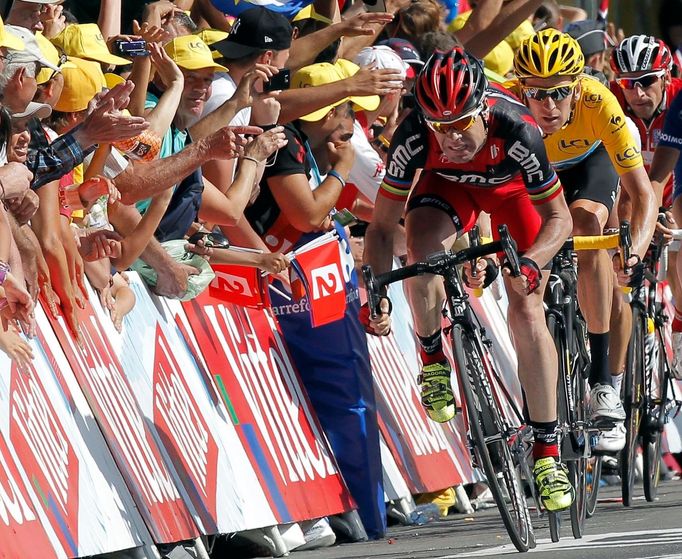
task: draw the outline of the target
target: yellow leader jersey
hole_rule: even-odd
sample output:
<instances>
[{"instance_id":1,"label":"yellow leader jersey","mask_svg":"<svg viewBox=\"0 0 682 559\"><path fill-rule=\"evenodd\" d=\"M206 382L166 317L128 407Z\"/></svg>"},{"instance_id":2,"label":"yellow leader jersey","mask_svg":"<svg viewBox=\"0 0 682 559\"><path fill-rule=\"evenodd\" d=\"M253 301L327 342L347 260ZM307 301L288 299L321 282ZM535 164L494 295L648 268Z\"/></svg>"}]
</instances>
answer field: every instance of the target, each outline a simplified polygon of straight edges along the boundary
<instances>
[{"instance_id":1,"label":"yellow leader jersey","mask_svg":"<svg viewBox=\"0 0 682 559\"><path fill-rule=\"evenodd\" d=\"M597 80L585 75L578 78L581 90L568 123L561 129L543 138L547 153L551 163L559 171L568 169L586 158L603 143L615 169L619 175L643 166L643 161L640 150L627 125L624 113L615 96ZM523 94L518 81L506 82L517 95Z\"/></svg>"}]
</instances>

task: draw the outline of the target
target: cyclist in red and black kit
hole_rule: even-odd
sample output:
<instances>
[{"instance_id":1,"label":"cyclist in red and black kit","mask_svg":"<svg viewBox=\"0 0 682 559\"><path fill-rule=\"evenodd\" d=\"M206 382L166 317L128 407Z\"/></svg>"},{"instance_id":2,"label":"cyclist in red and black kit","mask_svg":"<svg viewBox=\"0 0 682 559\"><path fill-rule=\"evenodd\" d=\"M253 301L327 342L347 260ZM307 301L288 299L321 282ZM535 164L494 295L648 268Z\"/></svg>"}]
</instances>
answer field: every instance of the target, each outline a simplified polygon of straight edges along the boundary
<instances>
[{"instance_id":1,"label":"cyclist in red and black kit","mask_svg":"<svg viewBox=\"0 0 682 559\"><path fill-rule=\"evenodd\" d=\"M509 302L508 320L516 343L520 380L525 392L534 433L535 479L548 510L560 510L569 506L575 496L559 458L556 435L557 415L556 409L557 355L545 322L542 294L544 284L542 271L570 233L571 220L558 177L548 161L539 128L525 107L510 95L489 85L480 62L457 46L449 52L435 51L416 79L415 92L418 107L401 124L392 138L387 161L387 170L365 238L365 259L379 274L390 269L394 230L405 212L409 264L421 260L433 253L450 248L454 240L472 227L481 211L489 213L495 232L498 224L506 223L522 254L522 276L514 279L504 272ZM443 352L441 337L441 309L445 300L442 281L430 275L408 280L407 289L415 325L421 348L422 369L419 379L423 404L432 420L446 422L455 416L455 403L450 381L451 367ZM494 263L482 259L478 264L479 275L475 279L465 270L466 281L474 288L491 279ZM383 299L381 315L369 324L375 334L386 334L390 329L389 302Z\"/></svg>"},{"instance_id":2,"label":"cyclist in red and black kit","mask_svg":"<svg viewBox=\"0 0 682 559\"><path fill-rule=\"evenodd\" d=\"M664 42L652 36L642 35L635 35L625 39L612 51L610 63L616 77L611 83L611 89L626 113L636 125L640 134L642 145L642 154L647 172L649 172L656 148L662 136L666 117L669 107L675 98L682 90L682 79L672 77L673 58L670 50ZM671 251L668 279L674 298L675 306L675 315L672 324L672 339L675 358L672 364L676 375L682 376L682 287L676 271L678 253ZM673 175L663 184L652 179L652 184L657 190L656 195L659 206L669 212L673 204ZM621 366L625 358L623 344L618 361ZM674 227L678 226L668 212L669 226ZM626 199L624 207L625 215L620 217L627 217L628 204Z\"/></svg>"}]
</instances>

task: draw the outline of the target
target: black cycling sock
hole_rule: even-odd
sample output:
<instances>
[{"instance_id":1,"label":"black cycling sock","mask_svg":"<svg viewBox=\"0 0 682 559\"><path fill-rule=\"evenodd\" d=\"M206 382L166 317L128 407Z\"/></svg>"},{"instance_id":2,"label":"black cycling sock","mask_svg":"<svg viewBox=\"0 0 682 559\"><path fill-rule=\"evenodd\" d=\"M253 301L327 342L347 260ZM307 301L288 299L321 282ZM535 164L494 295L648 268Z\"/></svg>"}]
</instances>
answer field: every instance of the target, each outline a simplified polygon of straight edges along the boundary
<instances>
[{"instance_id":1,"label":"black cycling sock","mask_svg":"<svg viewBox=\"0 0 682 559\"><path fill-rule=\"evenodd\" d=\"M608 357L609 333L593 334L595 333L588 333L590 345L591 363L589 381L592 388L597 384L607 385L611 385L611 377L608 366Z\"/></svg>"},{"instance_id":2,"label":"black cycling sock","mask_svg":"<svg viewBox=\"0 0 682 559\"><path fill-rule=\"evenodd\" d=\"M556 420L549 422L537 422L531 421L535 442L533 448L533 456L535 460L545 457L550 457L558 458L559 454L558 449L558 440L557 427L558 423Z\"/></svg>"},{"instance_id":3,"label":"black cycling sock","mask_svg":"<svg viewBox=\"0 0 682 559\"><path fill-rule=\"evenodd\" d=\"M445 359L442 346L442 332L439 328L435 333L429 336L423 337L417 334L418 339L421 347L421 356L424 364L432 364L441 361Z\"/></svg>"}]
</instances>

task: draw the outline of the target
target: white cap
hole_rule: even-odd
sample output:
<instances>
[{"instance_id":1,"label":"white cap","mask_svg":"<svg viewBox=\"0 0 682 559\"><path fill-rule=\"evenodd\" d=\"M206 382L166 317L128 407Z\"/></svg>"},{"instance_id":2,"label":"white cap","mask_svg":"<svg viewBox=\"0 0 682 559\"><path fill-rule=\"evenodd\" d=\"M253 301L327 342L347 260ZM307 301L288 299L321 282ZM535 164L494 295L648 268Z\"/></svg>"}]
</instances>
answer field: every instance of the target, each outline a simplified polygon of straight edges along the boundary
<instances>
[{"instance_id":1,"label":"white cap","mask_svg":"<svg viewBox=\"0 0 682 559\"><path fill-rule=\"evenodd\" d=\"M36 117L40 119L44 119L52 113L52 109L50 105L42 103L30 102L24 111L19 113L12 113L11 116L13 120L17 120L26 118L31 117Z\"/></svg>"},{"instance_id":2,"label":"white cap","mask_svg":"<svg viewBox=\"0 0 682 559\"><path fill-rule=\"evenodd\" d=\"M388 69L399 70L401 73L401 79L406 79L407 72L410 67L393 49L387 46L372 46L361 49L354 59L355 63L360 66L367 66L373 64L376 69Z\"/></svg>"},{"instance_id":3,"label":"white cap","mask_svg":"<svg viewBox=\"0 0 682 559\"><path fill-rule=\"evenodd\" d=\"M10 54L9 61L25 63L38 62L43 66L58 72L60 69L45 58L32 32L26 28L12 25L5 25L5 30L20 38L25 43L25 49L21 51L11 49L7 49Z\"/></svg>"}]
</instances>

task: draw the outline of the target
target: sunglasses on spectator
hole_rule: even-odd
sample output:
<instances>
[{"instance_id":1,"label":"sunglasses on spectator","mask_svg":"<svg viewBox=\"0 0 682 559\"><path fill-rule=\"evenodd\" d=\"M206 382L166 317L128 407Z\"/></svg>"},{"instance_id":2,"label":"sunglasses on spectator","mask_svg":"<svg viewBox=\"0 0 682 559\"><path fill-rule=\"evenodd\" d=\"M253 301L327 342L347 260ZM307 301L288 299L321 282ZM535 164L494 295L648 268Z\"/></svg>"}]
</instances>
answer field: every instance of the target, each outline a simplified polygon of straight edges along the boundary
<instances>
[{"instance_id":1,"label":"sunglasses on spectator","mask_svg":"<svg viewBox=\"0 0 682 559\"><path fill-rule=\"evenodd\" d=\"M189 237L188 242L195 245L200 241L203 241L203 246L206 248L229 248L230 246L229 240L222 234L218 232L213 232L199 231Z\"/></svg>"},{"instance_id":2,"label":"sunglasses on spectator","mask_svg":"<svg viewBox=\"0 0 682 559\"><path fill-rule=\"evenodd\" d=\"M616 81L621 88L626 90L630 90L634 89L638 86L643 89L647 88L658 82L665 74L664 70L656 72L650 73L638 77L630 78L617 78Z\"/></svg>"},{"instance_id":3,"label":"sunglasses on spectator","mask_svg":"<svg viewBox=\"0 0 682 559\"><path fill-rule=\"evenodd\" d=\"M571 84L558 86L548 88L530 87L522 86L523 93L526 98L541 102L548 98L552 99L555 102L562 101L571 95L575 87L577 82L573 81Z\"/></svg>"},{"instance_id":4,"label":"sunglasses on spectator","mask_svg":"<svg viewBox=\"0 0 682 559\"><path fill-rule=\"evenodd\" d=\"M57 64L57 67L60 68L67 62L68 58L66 54L62 53ZM58 72L58 70L53 70L48 79L48 82L52 80Z\"/></svg>"},{"instance_id":5,"label":"sunglasses on spectator","mask_svg":"<svg viewBox=\"0 0 682 559\"><path fill-rule=\"evenodd\" d=\"M481 114L481 110L470 115L451 121L446 122L426 120L427 126L437 133L443 134L447 134L453 131L459 133L463 132L471 128L476 121L477 117Z\"/></svg>"}]
</instances>

